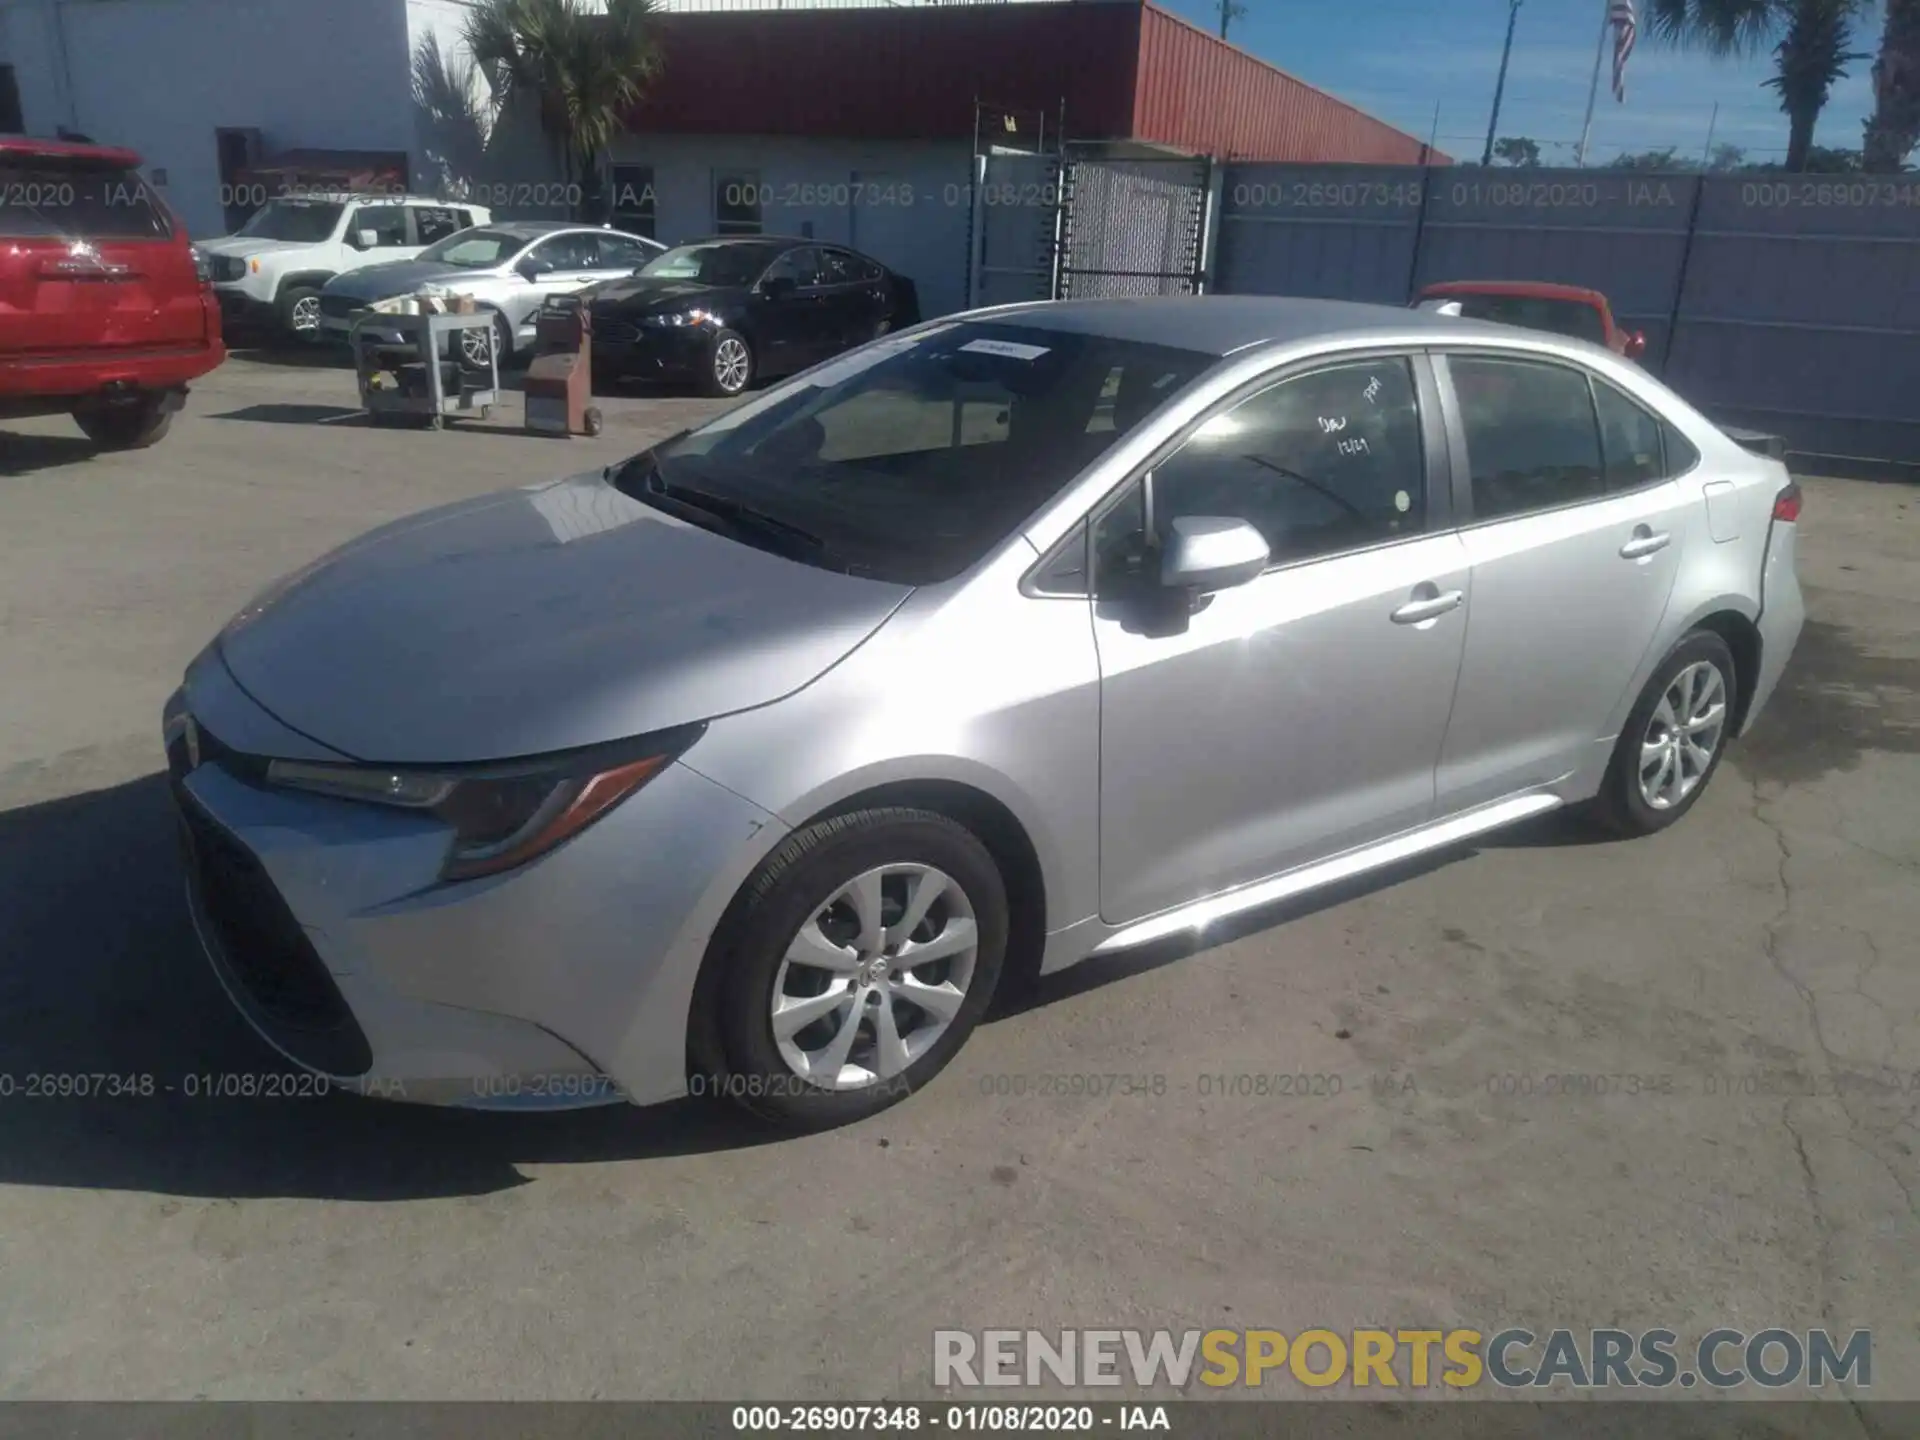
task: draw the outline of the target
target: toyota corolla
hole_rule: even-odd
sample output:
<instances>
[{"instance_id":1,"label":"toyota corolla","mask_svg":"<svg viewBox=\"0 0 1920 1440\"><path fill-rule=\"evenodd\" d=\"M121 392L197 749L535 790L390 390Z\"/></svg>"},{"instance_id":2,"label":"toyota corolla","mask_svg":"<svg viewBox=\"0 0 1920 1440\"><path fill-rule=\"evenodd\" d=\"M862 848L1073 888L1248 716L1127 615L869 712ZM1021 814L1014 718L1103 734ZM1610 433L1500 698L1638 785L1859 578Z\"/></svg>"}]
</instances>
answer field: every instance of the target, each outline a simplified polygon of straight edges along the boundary
<instances>
[{"instance_id":1,"label":"toyota corolla","mask_svg":"<svg viewBox=\"0 0 1920 1440\"><path fill-rule=\"evenodd\" d=\"M1749 452L1637 365L1577 340L1405 309L1237 297L1023 305L950 317L848 351L606 471L477 499L385 526L285 579L242 611L192 665L164 720L197 926L234 1004L289 1058L344 1085L433 1102L491 1107L661 1101L709 1084L794 1127L830 1125L878 1111L939 1073L1004 986L1099 954L1176 934L1566 806L1638 835L1682 819L1774 691L1803 622L1794 558L1801 495L1779 460Z\"/></svg>"}]
</instances>

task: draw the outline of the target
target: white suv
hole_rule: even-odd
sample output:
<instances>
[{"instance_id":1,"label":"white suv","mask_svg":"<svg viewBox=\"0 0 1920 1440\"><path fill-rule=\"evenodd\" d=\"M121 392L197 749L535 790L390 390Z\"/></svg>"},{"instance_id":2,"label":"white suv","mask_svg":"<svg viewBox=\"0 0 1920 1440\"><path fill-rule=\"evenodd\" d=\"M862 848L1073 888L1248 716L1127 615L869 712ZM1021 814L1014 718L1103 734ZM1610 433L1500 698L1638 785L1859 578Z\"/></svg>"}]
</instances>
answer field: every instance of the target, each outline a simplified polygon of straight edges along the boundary
<instances>
[{"instance_id":1,"label":"white suv","mask_svg":"<svg viewBox=\"0 0 1920 1440\"><path fill-rule=\"evenodd\" d=\"M411 258L428 245L468 227L489 222L491 213L482 206L411 196L342 194L303 194L271 200L232 235L197 244L229 331L262 328L308 341L320 339L319 291L332 278L368 265Z\"/></svg>"}]
</instances>

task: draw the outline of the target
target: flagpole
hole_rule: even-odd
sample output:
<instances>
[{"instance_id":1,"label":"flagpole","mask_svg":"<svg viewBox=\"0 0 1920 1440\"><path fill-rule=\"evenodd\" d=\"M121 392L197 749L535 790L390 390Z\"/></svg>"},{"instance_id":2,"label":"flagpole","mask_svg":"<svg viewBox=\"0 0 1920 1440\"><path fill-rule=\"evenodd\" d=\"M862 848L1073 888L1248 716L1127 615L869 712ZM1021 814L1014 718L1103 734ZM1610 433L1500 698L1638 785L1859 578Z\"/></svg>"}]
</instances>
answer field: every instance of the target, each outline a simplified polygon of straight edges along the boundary
<instances>
[{"instance_id":1,"label":"flagpole","mask_svg":"<svg viewBox=\"0 0 1920 1440\"><path fill-rule=\"evenodd\" d=\"M1603 18L1598 41L1584 123L1576 158L1576 167L1585 168L1601 70L1606 50L1606 42L1610 25L1610 7L1603 1Z\"/></svg>"}]
</instances>

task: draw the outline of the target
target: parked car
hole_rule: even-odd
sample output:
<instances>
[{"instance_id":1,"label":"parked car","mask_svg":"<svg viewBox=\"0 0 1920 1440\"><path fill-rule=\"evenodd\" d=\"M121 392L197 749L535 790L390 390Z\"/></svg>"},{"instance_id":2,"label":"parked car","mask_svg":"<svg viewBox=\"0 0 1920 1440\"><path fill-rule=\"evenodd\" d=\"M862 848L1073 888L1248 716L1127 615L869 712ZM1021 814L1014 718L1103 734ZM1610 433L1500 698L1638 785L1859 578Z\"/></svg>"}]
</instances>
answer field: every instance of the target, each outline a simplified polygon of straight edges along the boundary
<instances>
[{"instance_id":1,"label":"parked car","mask_svg":"<svg viewBox=\"0 0 1920 1440\"><path fill-rule=\"evenodd\" d=\"M799 1127L875 1112L925 1083L952 1058L1003 982L1214 922L1570 805L1630 835L1659 831L1685 816L1774 691L1803 622L1795 565L1799 491L1780 462L1746 451L1638 366L1554 336L1385 307L1241 296L1030 304L954 316L869 343L602 472L475 499L388 525L283 580L243 610L191 666L163 721L203 941L238 1008L295 1062L374 1093L457 1104L539 1106L720 1092Z\"/></svg>"},{"instance_id":2,"label":"parked car","mask_svg":"<svg viewBox=\"0 0 1920 1440\"><path fill-rule=\"evenodd\" d=\"M198 243L230 329L250 328L307 341L319 340L319 295L330 279L375 265L412 258L442 238L491 219L486 207L425 197L341 194L294 195L270 200L233 235Z\"/></svg>"},{"instance_id":3,"label":"parked car","mask_svg":"<svg viewBox=\"0 0 1920 1440\"><path fill-rule=\"evenodd\" d=\"M713 395L738 395L755 379L792 373L920 319L912 284L873 259L848 249L801 239L757 237L715 237L685 244L656 257L631 277L596 285L582 297L591 312L594 373L650 379L693 380Z\"/></svg>"},{"instance_id":4,"label":"parked car","mask_svg":"<svg viewBox=\"0 0 1920 1440\"><path fill-rule=\"evenodd\" d=\"M415 294L425 285L439 285L470 295L496 318L494 330L470 329L460 333L463 362L484 369L490 342L507 361L535 340L535 316L545 300L618 276L629 275L667 248L658 242L608 228L546 222L510 222L467 229L426 249L415 260L368 267L332 281L321 294L320 313L326 335L344 341L354 323L374 302Z\"/></svg>"},{"instance_id":5,"label":"parked car","mask_svg":"<svg viewBox=\"0 0 1920 1440\"><path fill-rule=\"evenodd\" d=\"M216 368L226 356L218 307L198 277L185 229L139 174L140 157L126 149L23 137L0 137L0 418L70 413L88 437L103 448L138 448L164 436L192 380Z\"/></svg>"},{"instance_id":6,"label":"parked car","mask_svg":"<svg viewBox=\"0 0 1920 1440\"><path fill-rule=\"evenodd\" d=\"M1420 308L1436 308L1443 305L1458 307L1453 312L1465 317L1546 331L1600 344L1629 360L1639 360L1647 344L1643 332L1627 332L1618 325L1606 296L1593 289L1540 282L1504 281L1452 281L1425 286L1413 304Z\"/></svg>"}]
</instances>

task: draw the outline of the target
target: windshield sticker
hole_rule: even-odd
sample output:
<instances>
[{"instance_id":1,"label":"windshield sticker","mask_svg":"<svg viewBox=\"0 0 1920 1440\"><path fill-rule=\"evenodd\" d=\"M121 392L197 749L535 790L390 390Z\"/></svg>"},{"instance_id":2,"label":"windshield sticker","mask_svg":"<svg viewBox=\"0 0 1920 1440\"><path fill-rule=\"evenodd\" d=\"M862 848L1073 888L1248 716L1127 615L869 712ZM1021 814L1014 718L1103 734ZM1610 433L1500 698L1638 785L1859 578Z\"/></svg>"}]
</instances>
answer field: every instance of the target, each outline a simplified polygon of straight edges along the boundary
<instances>
[{"instance_id":1,"label":"windshield sticker","mask_svg":"<svg viewBox=\"0 0 1920 1440\"><path fill-rule=\"evenodd\" d=\"M1317 417L1319 425L1324 433L1330 435L1338 433L1345 430L1348 422L1346 417L1331 418L1323 417Z\"/></svg>"},{"instance_id":2,"label":"windshield sticker","mask_svg":"<svg viewBox=\"0 0 1920 1440\"><path fill-rule=\"evenodd\" d=\"M829 362L804 376L804 383L814 388L830 388L921 344L925 340L954 328L950 325L940 325L919 333L878 340L840 359Z\"/></svg>"},{"instance_id":3,"label":"windshield sticker","mask_svg":"<svg viewBox=\"0 0 1920 1440\"><path fill-rule=\"evenodd\" d=\"M992 339L975 339L961 346L959 351L994 355L1032 362L1049 353L1049 348Z\"/></svg>"},{"instance_id":4,"label":"windshield sticker","mask_svg":"<svg viewBox=\"0 0 1920 1440\"><path fill-rule=\"evenodd\" d=\"M1395 506L1398 512L1405 514L1411 510L1411 498L1407 491L1397 491L1394 500Z\"/></svg>"},{"instance_id":5,"label":"windshield sticker","mask_svg":"<svg viewBox=\"0 0 1920 1440\"><path fill-rule=\"evenodd\" d=\"M1371 376L1364 392L1364 398L1370 402L1376 400L1382 388L1381 382L1377 376Z\"/></svg>"}]
</instances>

